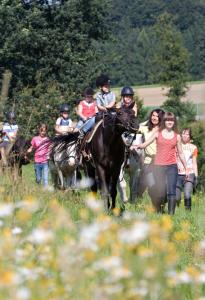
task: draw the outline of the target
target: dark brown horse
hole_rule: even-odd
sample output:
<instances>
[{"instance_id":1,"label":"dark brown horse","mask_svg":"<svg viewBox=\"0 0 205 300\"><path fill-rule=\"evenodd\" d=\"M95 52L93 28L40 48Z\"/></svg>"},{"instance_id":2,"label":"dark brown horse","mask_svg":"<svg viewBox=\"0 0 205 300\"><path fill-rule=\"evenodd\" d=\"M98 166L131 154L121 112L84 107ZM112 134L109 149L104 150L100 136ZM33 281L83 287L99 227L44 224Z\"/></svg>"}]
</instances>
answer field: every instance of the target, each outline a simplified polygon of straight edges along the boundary
<instances>
[{"instance_id":1,"label":"dark brown horse","mask_svg":"<svg viewBox=\"0 0 205 300\"><path fill-rule=\"evenodd\" d=\"M104 204L105 211L107 212L115 208L116 202L117 189L116 187L120 172L121 166L123 164L125 152L125 147L121 137L122 133L126 131L133 132L138 130L138 123L134 115L130 110L122 109L118 109L113 113L109 113L105 114L102 124L98 128L95 133L88 147L90 152L92 156L92 162L95 168L96 174L99 182L99 186ZM93 176L93 169L91 165L90 165L88 173L91 177L91 171Z\"/></svg>"},{"instance_id":2,"label":"dark brown horse","mask_svg":"<svg viewBox=\"0 0 205 300\"><path fill-rule=\"evenodd\" d=\"M21 179L22 173L22 166L27 164L31 162L26 158L26 152L30 145L30 141L26 139L22 136L17 136L16 140L10 150L9 153L7 161L8 161L8 168L11 170L15 180L16 180L20 177Z\"/></svg>"}]
</instances>

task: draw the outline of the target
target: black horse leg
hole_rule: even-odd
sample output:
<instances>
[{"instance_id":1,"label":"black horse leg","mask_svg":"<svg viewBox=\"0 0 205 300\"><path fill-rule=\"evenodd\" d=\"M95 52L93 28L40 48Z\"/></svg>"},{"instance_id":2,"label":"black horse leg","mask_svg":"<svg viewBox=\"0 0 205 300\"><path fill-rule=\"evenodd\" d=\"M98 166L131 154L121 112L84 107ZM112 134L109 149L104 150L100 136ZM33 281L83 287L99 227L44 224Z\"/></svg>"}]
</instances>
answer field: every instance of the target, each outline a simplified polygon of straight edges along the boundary
<instances>
[{"instance_id":1,"label":"black horse leg","mask_svg":"<svg viewBox=\"0 0 205 300\"><path fill-rule=\"evenodd\" d=\"M91 179L91 191L96 193L97 191L98 185L97 187L96 175L95 168L89 163L87 163L86 166L86 172L87 176Z\"/></svg>"},{"instance_id":2,"label":"black horse leg","mask_svg":"<svg viewBox=\"0 0 205 300\"><path fill-rule=\"evenodd\" d=\"M116 207L116 203L117 189L117 183L119 178L119 174L120 170L116 170L115 172L112 172L111 189L111 199L112 197L111 209L114 209ZM124 202L120 201L120 208L121 212L125 210Z\"/></svg>"},{"instance_id":3,"label":"black horse leg","mask_svg":"<svg viewBox=\"0 0 205 300\"><path fill-rule=\"evenodd\" d=\"M110 208L109 193L106 180L106 172L102 166L100 165L96 166L97 173L100 181L100 183L101 194L104 204L104 208L106 212L109 212Z\"/></svg>"}]
</instances>

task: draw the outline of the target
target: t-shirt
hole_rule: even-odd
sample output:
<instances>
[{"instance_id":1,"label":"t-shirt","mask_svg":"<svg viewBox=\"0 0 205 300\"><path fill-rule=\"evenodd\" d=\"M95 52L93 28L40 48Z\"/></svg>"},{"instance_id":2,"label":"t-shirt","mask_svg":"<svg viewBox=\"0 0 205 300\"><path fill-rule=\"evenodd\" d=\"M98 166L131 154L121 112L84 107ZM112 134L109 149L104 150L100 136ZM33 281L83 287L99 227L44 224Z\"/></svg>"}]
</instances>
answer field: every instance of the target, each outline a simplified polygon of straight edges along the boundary
<instances>
[{"instance_id":1,"label":"t-shirt","mask_svg":"<svg viewBox=\"0 0 205 300\"><path fill-rule=\"evenodd\" d=\"M190 143L184 144L182 142L182 151L183 151L186 163L186 167L187 167L188 174L191 174L195 172L193 165L193 157L197 157L198 153L198 149L197 148L194 144ZM185 170L183 165L180 159L177 154L177 162L178 170L178 174L183 175L185 175Z\"/></svg>"},{"instance_id":2,"label":"t-shirt","mask_svg":"<svg viewBox=\"0 0 205 300\"><path fill-rule=\"evenodd\" d=\"M18 130L18 126L19 125L15 124L4 123L3 128L3 132L9 133L7 134L11 137L13 137ZM8 139L7 135L4 135L3 137L3 141L9 141L9 137Z\"/></svg>"},{"instance_id":3,"label":"t-shirt","mask_svg":"<svg viewBox=\"0 0 205 300\"><path fill-rule=\"evenodd\" d=\"M34 159L35 163L42 163L47 162L49 154L49 147L50 145L49 138L47 137L36 136L32 138L31 145L32 145L35 152L34 155Z\"/></svg>"},{"instance_id":4,"label":"t-shirt","mask_svg":"<svg viewBox=\"0 0 205 300\"><path fill-rule=\"evenodd\" d=\"M101 92L97 93L96 97L96 101L97 105L100 105L105 107L106 106L110 104L111 102L116 100L116 98L115 94L111 91L107 92L109 93L103 93Z\"/></svg>"},{"instance_id":5,"label":"t-shirt","mask_svg":"<svg viewBox=\"0 0 205 300\"><path fill-rule=\"evenodd\" d=\"M153 158L156 153L156 140L153 141L153 142L144 149L145 153L145 157L144 162L145 164L149 164L151 163ZM139 128L139 131L144 134L145 141L147 141L153 133L153 131L149 131L148 126L146 126L143 124L141 124Z\"/></svg>"}]
</instances>

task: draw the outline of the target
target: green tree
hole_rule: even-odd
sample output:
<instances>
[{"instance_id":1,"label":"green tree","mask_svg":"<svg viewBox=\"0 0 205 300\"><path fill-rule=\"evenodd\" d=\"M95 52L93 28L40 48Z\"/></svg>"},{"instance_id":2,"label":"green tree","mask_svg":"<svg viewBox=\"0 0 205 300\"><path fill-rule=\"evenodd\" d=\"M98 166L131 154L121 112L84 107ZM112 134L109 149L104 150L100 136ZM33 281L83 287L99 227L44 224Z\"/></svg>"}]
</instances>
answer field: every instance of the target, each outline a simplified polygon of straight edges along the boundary
<instances>
[{"instance_id":1,"label":"green tree","mask_svg":"<svg viewBox=\"0 0 205 300\"><path fill-rule=\"evenodd\" d=\"M75 0L53 1L42 1L0 0L0 64L2 72L6 69L11 71L12 77L10 92L10 98L7 104L11 106L15 102L16 108L28 106L30 111L38 109L39 117L42 110L48 112L43 99L47 98L51 86L55 87L59 94L59 99L56 103L57 106L61 101L61 96L63 96L65 102L70 102L72 107L75 98L80 96L85 87L93 83L97 75L101 72L102 64L99 58L99 53L96 49L95 43L99 40L105 40L108 36L109 16L108 12L109 0ZM35 99L35 101L29 101L27 96L23 96L26 90L30 92L31 99ZM25 122L27 122L27 114L25 114ZM18 121L24 121L21 117Z\"/></svg>"},{"instance_id":2,"label":"green tree","mask_svg":"<svg viewBox=\"0 0 205 300\"><path fill-rule=\"evenodd\" d=\"M155 81L169 88L167 95L169 99L176 99L180 100L186 93L187 87L187 81L189 78L188 70L189 54L187 50L183 45L181 34L177 30L173 28L173 23L171 19L171 15L165 13L160 15L156 22L154 29L158 43L156 47L156 53L154 58L154 62L158 71L155 75Z\"/></svg>"}]
</instances>

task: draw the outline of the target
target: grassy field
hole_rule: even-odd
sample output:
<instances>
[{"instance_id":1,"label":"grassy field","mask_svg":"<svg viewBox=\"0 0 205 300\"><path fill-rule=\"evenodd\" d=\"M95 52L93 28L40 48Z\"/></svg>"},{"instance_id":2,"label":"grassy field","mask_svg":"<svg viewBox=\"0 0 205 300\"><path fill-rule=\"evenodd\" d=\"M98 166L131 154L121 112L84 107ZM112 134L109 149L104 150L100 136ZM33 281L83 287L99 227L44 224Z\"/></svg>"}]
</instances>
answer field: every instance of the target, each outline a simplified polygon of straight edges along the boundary
<instances>
[{"instance_id":1,"label":"grassy field","mask_svg":"<svg viewBox=\"0 0 205 300\"><path fill-rule=\"evenodd\" d=\"M28 166L24 169L22 182L16 183L4 173L0 180L0 249L1 253L0 276L0 299L39 300L51 299L55 300L80 299L86 300L95 299L120 299L170 300L174 299L187 300L205 300L205 266L204 262L205 254L205 216L204 196L200 194L194 195L192 213L186 212L182 204L177 210L175 216L171 217L166 214L160 215L154 213L147 195L134 206L127 203L125 215L121 218L117 208L112 217L104 214L101 200L87 191L69 192L46 192L35 184L32 166Z\"/></svg>"}]
</instances>

